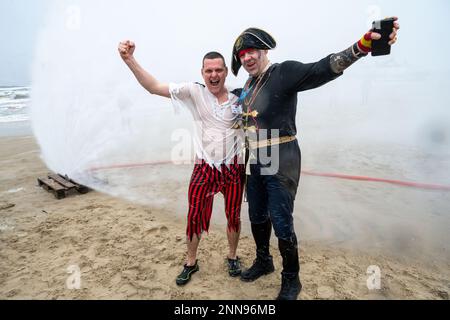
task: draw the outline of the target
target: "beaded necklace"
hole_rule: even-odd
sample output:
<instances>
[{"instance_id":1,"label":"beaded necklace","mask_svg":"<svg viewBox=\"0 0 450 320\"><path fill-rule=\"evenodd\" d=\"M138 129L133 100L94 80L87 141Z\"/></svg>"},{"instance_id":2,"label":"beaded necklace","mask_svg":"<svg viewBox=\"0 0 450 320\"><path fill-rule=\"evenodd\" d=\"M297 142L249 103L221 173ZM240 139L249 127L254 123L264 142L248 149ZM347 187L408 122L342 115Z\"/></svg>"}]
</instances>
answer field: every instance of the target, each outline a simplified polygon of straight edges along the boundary
<instances>
[{"instance_id":1,"label":"beaded necklace","mask_svg":"<svg viewBox=\"0 0 450 320\"><path fill-rule=\"evenodd\" d=\"M240 98L241 102L248 108L246 113L245 120L246 127L248 127L248 120L249 116L252 112L252 108L255 101L260 92L267 82L270 77L272 70L269 64L269 69L267 70L258 76L254 82L254 78L249 78L246 83ZM252 116L256 129L259 129L256 119ZM250 92L251 92L250 97L248 97ZM268 75L267 71L269 71ZM254 88L252 92L253 86Z\"/></svg>"}]
</instances>

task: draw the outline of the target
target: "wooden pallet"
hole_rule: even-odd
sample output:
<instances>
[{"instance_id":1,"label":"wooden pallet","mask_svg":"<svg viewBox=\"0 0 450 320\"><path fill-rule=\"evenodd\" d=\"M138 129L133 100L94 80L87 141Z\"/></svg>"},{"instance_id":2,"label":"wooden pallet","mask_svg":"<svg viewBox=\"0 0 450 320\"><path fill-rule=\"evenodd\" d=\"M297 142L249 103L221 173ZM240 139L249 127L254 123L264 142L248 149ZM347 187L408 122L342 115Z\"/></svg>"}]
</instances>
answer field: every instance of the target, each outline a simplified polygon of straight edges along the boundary
<instances>
[{"instance_id":1,"label":"wooden pallet","mask_svg":"<svg viewBox=\"0 0 450 320\"><path fill-rule=\"evenodd\" d=\"M66 197L68 193L74 190L78 191L79 193L84 194L88 192L89 188L85 186L79 184L67 177L59 174L50 174L45 178L38 178L38 184L46 190L53 193L57 199L62 199Z\"/></svg>"}]
</instances>

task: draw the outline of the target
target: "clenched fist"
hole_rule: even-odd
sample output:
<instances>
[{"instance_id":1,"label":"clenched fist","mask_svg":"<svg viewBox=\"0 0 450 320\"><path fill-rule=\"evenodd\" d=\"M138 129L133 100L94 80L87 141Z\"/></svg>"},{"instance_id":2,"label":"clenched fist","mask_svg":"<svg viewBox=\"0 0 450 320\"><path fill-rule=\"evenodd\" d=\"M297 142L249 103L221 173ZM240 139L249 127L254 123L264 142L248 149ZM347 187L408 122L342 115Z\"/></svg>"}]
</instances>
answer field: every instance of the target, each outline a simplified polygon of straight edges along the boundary
<instances>
[{"instance_id":1,"label":"clenched fist","mask_svg":"<svg viewBox=\"0 0 450 320\"><path fill-rule=\"evenodd\" d=\"M120 55L124 61L125 61L132 58L135 50L135 43L129 40L125 40L127 41L120 42L118 48Z\"/></svg>"}]
</instances>

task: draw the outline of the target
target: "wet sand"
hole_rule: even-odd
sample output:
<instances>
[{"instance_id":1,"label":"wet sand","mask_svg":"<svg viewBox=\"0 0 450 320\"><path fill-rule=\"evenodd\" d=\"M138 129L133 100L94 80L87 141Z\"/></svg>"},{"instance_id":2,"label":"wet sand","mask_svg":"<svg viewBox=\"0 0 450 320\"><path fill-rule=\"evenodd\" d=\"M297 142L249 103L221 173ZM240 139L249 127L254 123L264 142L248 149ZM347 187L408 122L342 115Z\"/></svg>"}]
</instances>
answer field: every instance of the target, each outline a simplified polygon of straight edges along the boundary
<instances>
[{"instance_id":1,"label":"wet sand","mask_svg":"<svg viewBox=\"0 0 450 320\"><path fill-rule=\"evenodd\" d=\"M75 193L60 201L38 186L36 179L47 174L48 170L39 157L39 149L32 137L10 137L0 139L0 299L272 299L277 295L280 283L281 261L275 240L271 246L277 271L252 283L245 283L236 278L230 278L226 271L227 243L221 201L217 199L210 231L201 242L198 255L200 270L186 287L176 287L175 277L181 270L185 255L185 218L187 181L179 185L164 185L174 196L169 203L140 205L94 191L84 195ZM423 191L398 189L392 186L360 185L347 181L332 181L314 177L303 176L296 205L296 219L300 242L301 276L303 287L299 299L449 299L450 287L450 264L448 258L448 245L442 245L442 237L436 240L426 234L441 234L442 230L426 225L427 215L417 222L423 225L423 231L413 240L416 223L405 224L403 215L405 203L415 209L410 212L413 217L419 216L422 207L410 199L421 199L422 206L445 207L447 194L433 194L423 202ZM246 267L250 266L254 258L254 244L249 231L246 204L242 211L243 228L238 253ZM379 290L369 290L367 268L373 265L379 266L381 273L381 286ZM78 266L81 273L80 289L68 289L69 266ZM392 211L386 212L378 200L380 196L391 203ZM392 232L387 234L376 230L391 222ZM446 217L441 217L442 229L448 228ZM180 169L180 175L184 175L187 169ZM373 212L381 212L376 219ZM365 220L366 229L360 228ZM436 215L443 213L437 209Z\"/></svg>"}]
</instances>

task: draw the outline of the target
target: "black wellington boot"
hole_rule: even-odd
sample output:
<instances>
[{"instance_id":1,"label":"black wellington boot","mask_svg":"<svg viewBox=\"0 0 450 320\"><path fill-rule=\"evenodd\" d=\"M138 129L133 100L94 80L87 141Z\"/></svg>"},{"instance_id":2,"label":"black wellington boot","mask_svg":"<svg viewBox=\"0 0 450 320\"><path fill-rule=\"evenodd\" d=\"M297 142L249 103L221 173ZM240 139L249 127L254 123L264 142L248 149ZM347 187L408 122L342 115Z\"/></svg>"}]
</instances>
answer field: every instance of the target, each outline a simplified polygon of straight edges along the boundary
<instances>
[{"instance_id":1,"label":"black wellington boot","mask_svg":"<svg viewBox=\"0 0 450 320\"><path fill-rule=\"evenodd\" d=\"M252 233L256 244L256 258L253 263L253 264L249 269L242 272L241 275L241 280L243 281L250 282L255 280L262 276L273 272L274 270L273 259L269 251L272 226L270 219L268 221L262 224L251 224Z\"/></svg>"},{"instance_id":2,"label":"black wellington boot","mask_svg":"<svg viewBox=\"0 0 450 320\"><path fill-rule=\"evenodd\" d=\"M286 241L279 238L279 247L283 262L282 280L281 289L277 298L277 300L296 300L302 288L302 285L299 278L299 262L297 241L295 237L292 241Z\"/></svg>"}]
</instances>

